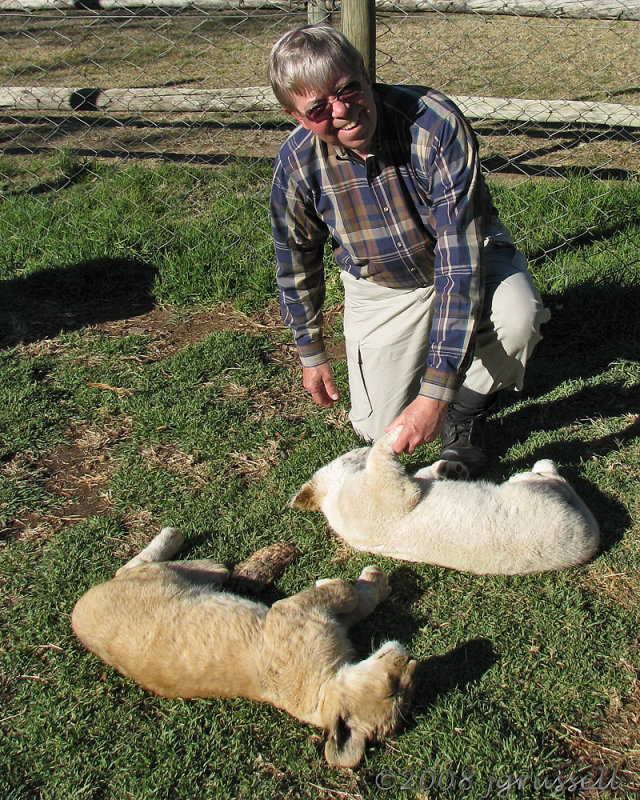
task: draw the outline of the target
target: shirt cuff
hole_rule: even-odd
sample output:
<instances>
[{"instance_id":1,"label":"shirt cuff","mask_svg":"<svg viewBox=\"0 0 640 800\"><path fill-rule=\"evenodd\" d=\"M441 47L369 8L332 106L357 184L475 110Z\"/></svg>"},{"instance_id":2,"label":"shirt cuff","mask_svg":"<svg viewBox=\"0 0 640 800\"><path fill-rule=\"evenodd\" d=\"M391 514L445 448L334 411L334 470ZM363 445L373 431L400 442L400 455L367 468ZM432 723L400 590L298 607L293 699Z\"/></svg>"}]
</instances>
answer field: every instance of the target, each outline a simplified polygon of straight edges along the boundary
<instances>
[{"instance_id":1,"label":"shirt cuff","mask_svg":"<svg viewBox=\"0 0 640 800\"><path fill-rule=\"evenodd\" d=\"M463 378L457 374L442 372L432 369L428 369L422 380L419 395L433 399L449 403L453 402Z\"/></svg>"},{"instance_id":2,"label":"shirt cuff","mask_svg":"<svg viewBox=\"0 0 640 800\"><path fill-rule=\"evenodd\" d=\"M297 349L300 361L303 367L315 367L327 362L329 360L325 350L323 341L318 341Z\"/></svg>"}]
</instances>

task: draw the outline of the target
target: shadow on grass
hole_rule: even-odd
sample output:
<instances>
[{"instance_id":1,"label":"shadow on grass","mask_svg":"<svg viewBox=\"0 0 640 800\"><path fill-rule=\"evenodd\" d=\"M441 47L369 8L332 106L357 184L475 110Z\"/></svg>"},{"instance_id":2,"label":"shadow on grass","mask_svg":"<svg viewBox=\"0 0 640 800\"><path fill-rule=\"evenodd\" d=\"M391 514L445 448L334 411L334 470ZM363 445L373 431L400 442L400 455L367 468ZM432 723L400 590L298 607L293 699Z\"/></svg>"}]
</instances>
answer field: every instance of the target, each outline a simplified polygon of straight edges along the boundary
<instances>
[{"instance_id":1,"label":"shadow on grass","mask_svg":"<svg viewBox=\"0 0 640 800\"><path fill-rule=\"evenodd\" d=\"M602 372L613 360L626 359L637 360L640 356L640 283L631 286L630 273L620 274L617 286L614 276L607 276L609 283L591 282L568 288L563 292L544 299L553 312L550 321L544 325L542 331L544 338L537 348L527 372L526 384L529 394L549 392L564 381L576 378L589 378Z\"/></svg>"},{"instance_id":2,"label":"shadow on grass","mask_svg":"<svg viewBox=\"0 0 640 800\"><path fill-rule=\"evenodd\" d=\"M152 310L154 303L152 290L156 269L150 265L134 259L114 259L104 258L79 263L74 265L41 271L35 274L3 282L4 301L0 310L0 347L7 348L22 343L26 344L90 325L126 318Z\"/></svg>"},{"instance_id":3,"label":"shadow on grass","mask_svg":"<svg viewBox=\"0 0 640 800\"><path fill-rule=\"evenodd\" d=\"M552 318L543 328L544 339L539 344L528 366L522 398L533 399L551 393L564 383L581 380L586 381L602 375L616 362L640 360L640 286L610 288L591 284L571 288L562 294L545 300L552 309ZM513 473L513 465L530 468L532 459L550 458L563 463L575 463L616 450L640 434L640 421L633 416L640 414L640 393L637 386L628 385L622 377L618 381L606 380L590 386L580 386L568 396L527 405L513 413L505 402L502 419L489 420L488 432L502 452L518 442L524 441L536 430L559 430L591 420L630 416L629 425L623 430L586 441L574 440L570 442L546 443L524 460L510 462L509 473Z\"/></svg>"},{"instance_id":4,"label":"shadow on grass","mask_svg":"<svg viewBox=\"0 0 640 800\"><path fill-rule=\"evenodd\" d=\"M566 441L546 442L524 456L500 465L496 463L489 476L493 480L502 481L519 470L529 469L537 459L548 458L560 463L562 472L593 511L602 526L602 550L607 550L617 541L632 521L623 505L582 479L573 465L605 457L623 448L640 435L640 393L637 386L628 384L622 376L617 380L606 380L586 386L580 385L568 396L536 402L512 412L505 403L503 418L489 420L487 428L488 439L496 456L520 442L526 442L534 431L557 431L592 423L597 435L597 420L603 420L602 436L592 436L587 441L575 436ZM613 363L640 360L640 286L615 286L590 283L569 288L564 293L544 299L552 309L552 318L543 328L544 338L537 348L527 370L523 398L542 398L563 384L573 381L595 379L607 372ZM610 418L628 418L628 424L621 430L606 432L605 421Z\"/></svg>"},{"instance_id":5,"label":"shadow on grass","mask_svg":"<svg viewBox=\"0 0 640 800\"><path fill-rule=\"evenodd\" d=\"M461 689L470 684L478 681L498 660L491 640L477 637L440 656L435 656L420 662L417 670L413 708L414 712L424 711L427 707L435 703L439 696L455 689Z\"/></svg>"},{"instance_id":6,"label":"shadow on grass","mask_svg":"<svg viewBox=\"0 0 640 800\"><path fill-rule=\"evenodd\" d=\"M483 169L490 173L532 177L561 178L582 175L602 180L614 179L621 180L634 180L638 174L635 169L597 167L583 165L553 166L547 164L529 163L539 159L547 158L551 155L560 152L564 154L595 142L625 142L631 146L634 141L634 132L626 129L608 129L587 126L579 127L575 126L569 131L564 123L534 123L492 122L489 126L477 120L473 126L476 133L480 137L517 135L526 138L531 146L509 156L492 155L482 159Z\"/></svg>"}]
</instances>

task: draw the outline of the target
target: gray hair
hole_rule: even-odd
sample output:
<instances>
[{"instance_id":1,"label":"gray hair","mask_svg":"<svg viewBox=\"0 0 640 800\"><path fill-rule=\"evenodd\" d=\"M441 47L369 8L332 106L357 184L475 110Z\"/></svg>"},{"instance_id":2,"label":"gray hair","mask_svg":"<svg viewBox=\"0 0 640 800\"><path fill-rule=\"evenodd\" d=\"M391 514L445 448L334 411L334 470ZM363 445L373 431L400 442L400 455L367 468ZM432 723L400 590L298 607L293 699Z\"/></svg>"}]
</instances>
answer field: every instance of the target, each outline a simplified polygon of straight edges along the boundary
<instances>
[{"instance_id":1,"label":"gray hair","mask_svg":"<svg viewBox=\"0 0 640 800\"><path fill-rule=\"evenodd\" d=\"M293 110L294 106L292 95L315 91L320 92L325 91L332 80L343 74L360 74L363 69L363 59L360 53L341 32L326 24L301 26L283 35L272 48L270 56L268 75L275 95L284 109Z\"/></svg>"}]
</instances>

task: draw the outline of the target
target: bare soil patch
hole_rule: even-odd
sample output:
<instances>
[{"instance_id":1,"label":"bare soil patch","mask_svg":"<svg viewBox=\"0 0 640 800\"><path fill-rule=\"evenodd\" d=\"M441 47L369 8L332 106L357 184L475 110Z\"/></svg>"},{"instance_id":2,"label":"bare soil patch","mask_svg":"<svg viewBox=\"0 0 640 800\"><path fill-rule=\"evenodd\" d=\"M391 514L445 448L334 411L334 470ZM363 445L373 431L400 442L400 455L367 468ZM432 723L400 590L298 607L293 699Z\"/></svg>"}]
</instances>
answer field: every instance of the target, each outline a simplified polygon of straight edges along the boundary
<instances>
[{"instance_id":1,"label":"bare soil patch","mask_svg":"<svg viewBox=\"0 0 640 800\"><path fill-rule=\"evenodd\" d=\"M46 490L58 499L47 508L30 511L13 521L3 532L3 538L15 536L29 540L46 540L63 528L95 515L111 513L112 505L107 483L113 471L115 447L129 434L128 420L115 417L103 426L90 426L74 429L69 436L70 442L34 460L27 454L19 454L3 469L20 471L43 480Z\"/></svg>"},{"instance_id":2,"label":"bare soil patch","mask_svg":"<svg viewBox=\"0 0 640 800\"><path fill-rule=\"evenodd\" d=\"M257 392L229 381L223 389L223 397L245 399L250 396L256 420L265 420L277 415L293 420L304 420L312 404L301 384L297 356L294 345L285 339L277 304L273 302L262 312L249 316L225 304L210 308L173 309L158 307L124 319L109 320L87 327L86 331L100 331L112 337L144 335L152 340L144 360L159 363L216 332L234 330L253 336L272 336L271 358L286 369L292 378L286 390L276 385L267 392ZM35 459L28 454L19 454L2 469L36 477L44 481L45 489L59 500L48 508L30 511L12 522L3 532L3 538L47 539L63 528L95 515L110 514L113 508L108 489L109 480L117 467L116 449L130 434L130 419L111 418L103 424L76 428L70 432L69 443ZM280 456L278 441L266 441L255 453L229 452L229 470L248 482L257 481L272 469ZM176 448L151 445L141 453L149 464L190 476L194 482L204 484L207 479L207 466L196 462L192 456ZM130 520L131 540L120 556L127 557L148 539L149 518L141 511L139 516ZM25 352L33 354L51 353L62 346L53 338L22 345ZM335 409L327 414L327 424L344 424L347 418L345 409ZM330 358L344 358L344 344L340 341L330 341L329 348ZM339 307L328 312L329 321L341 312ZM113 387L104 385L96 387L106 391L118 391Z\"/></svg>"}]
</instances>

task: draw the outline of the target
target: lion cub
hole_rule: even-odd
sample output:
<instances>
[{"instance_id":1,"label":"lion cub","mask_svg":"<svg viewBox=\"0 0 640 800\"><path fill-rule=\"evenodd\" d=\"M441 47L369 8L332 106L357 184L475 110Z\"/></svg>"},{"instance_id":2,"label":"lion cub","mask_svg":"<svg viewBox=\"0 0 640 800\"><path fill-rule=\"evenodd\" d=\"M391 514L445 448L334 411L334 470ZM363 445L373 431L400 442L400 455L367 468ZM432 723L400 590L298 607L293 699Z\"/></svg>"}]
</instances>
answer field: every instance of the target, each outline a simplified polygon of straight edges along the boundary
<instances>
[{"instance_id":1,"label":"lion cub","mask_svg":"<svg viewBox=\"0 0 640 800\"><path fill-rule=\"evenodd\" d=\"M319 580L314 587L268 606L220 590L229 576L227 567L210 561L156 563L172 557L179 548L183 537L177 529L165 528L139 555L118 571L115 578L90 589L76 604L71 619L75 635L90 651L146 688L165 697L240 697L269 702L303 721L323 728L328 735L324 755L331 766L354 767L361 761L367 740L382 741L397 729L410 704L413 675L417 666L399 642L388 642L367 659L356 664L345 629L372 613L390 591L385 573L376 566L365 567L355 585L336 579Z\"/></svg>"},{"instance_id":2,"label":"lion cub","mask_svg":"<svg viewBox=\"0 0 640 800\"><path fill-rule=\"evenodd\" d=\"M336 459L316 472L292 500L293 507L313 511L322 511L332 529L351 546L361 550L408 561L423 562L480 574L517 574L562 569L582 563L595 554L599 541L599 527L590 511L569 484L559 475L553 460L537 461L532 471L516 475L500 486L482 481L447 480L446 475L451 466L441 460L409 477L393 452L393 444L400 430L396 428L371 447L356 449Z\"/></svg>"}]
</instances>

